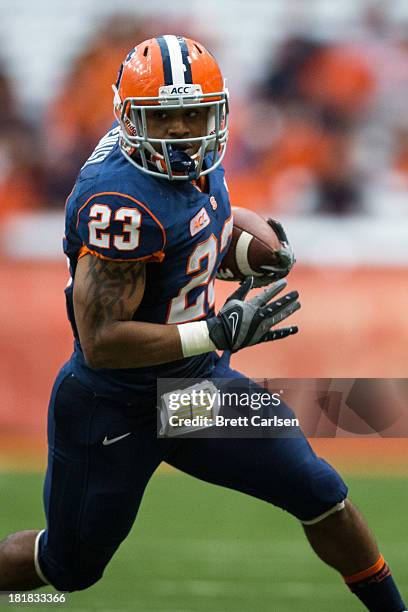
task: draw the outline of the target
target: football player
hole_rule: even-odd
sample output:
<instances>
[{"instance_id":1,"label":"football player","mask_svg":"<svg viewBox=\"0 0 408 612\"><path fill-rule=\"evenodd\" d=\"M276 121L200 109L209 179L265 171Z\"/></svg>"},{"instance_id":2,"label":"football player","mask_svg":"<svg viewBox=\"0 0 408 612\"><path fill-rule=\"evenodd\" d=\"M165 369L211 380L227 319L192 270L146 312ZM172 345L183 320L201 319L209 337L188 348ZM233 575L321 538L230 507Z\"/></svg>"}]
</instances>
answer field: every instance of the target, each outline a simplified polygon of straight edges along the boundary
<instances>
[{"instance_id":1,"label":"football player","mask_svg":"<svg viewBox=\"0 0 408 612\"><path fill-rule=\"evenodd\" d=\"M229 245L233 221L222 165L228 137L229 98L217 61L199 42L168 34L141 43L129 53L121 67L114 89L115 124L87 160L67 201L64 250L70 262L71 281L66 291L68 313L75 340L74 354L57 376L50 400L48 428L49 455L44 494L47 529L12 534L0 544L0 590L32 589L49 583L62 592L87 589L102 577L103 571L132 526L147 482L162 460L200 479L251 494L287 511L303 524L306 535L319 558L336 569L369 611L398 612L406 609L386 564L366 524L347 496L347 487L332 467L316 456L303 435L265 439L158 438L156 426L156 380L163 377L245 380L244 376L229 367L229 354L245 347L290 336L298 330L293 326L278 328L280 323L300 308L295 290L277 299L294 260L285 246L279 269L257 282L269 286L254 298L245 300L254 282L249 276L216 315L214 308L214 282L219 264Z\"/></svg>"}]
</instances>

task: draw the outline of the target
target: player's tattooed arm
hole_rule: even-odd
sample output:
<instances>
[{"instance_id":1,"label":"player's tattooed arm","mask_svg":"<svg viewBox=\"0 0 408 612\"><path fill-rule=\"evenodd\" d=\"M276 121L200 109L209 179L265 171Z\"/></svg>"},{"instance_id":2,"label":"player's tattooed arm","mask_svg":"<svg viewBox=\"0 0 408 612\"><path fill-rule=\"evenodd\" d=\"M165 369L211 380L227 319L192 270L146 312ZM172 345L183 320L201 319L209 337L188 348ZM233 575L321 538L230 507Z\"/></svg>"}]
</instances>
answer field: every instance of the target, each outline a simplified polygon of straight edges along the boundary
<instances>
[{"instance_id":1,"label":"player's tattooed arm","mask_svg":"<svg viewBox=\"0 0 408 612\"><path fill-rule=\"evenodd\" d=\"M175 326L162 325L133 321L133 317L144 296L146 267L142 262L117 262L105 260L88 254L79 260L75 276L74 291L74 303L76 323L85 357L90 366L96 368L131 368L157 364L182 358L182 353L179 335Z\"/></svg>"}]
</instances>

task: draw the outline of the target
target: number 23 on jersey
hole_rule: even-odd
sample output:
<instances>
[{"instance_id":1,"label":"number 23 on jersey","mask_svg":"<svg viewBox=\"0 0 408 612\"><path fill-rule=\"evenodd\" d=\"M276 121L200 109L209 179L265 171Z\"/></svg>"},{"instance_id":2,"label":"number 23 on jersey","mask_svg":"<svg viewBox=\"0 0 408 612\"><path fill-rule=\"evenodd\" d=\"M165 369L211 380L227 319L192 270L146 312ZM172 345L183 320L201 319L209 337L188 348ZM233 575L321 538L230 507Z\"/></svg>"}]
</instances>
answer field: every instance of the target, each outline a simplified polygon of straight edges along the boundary
<instances>
[{"instance_id":1,"label":"number 23 on jersey","mask_svg":"<svg viewBox=\"0 0 408 612\"><path fill-rule=\"evenodd\" d=\"M225 222L219 240L213 233L204 241L195 245L193 250L188 258L185 272L189 279L185 285L178 291L178 295L171 300L168 311L166 322L170 324L181 323L199 319L205 316L207 303L209 308L213 307L215 302L214 283L218 254L225 250L229 242L233 227L233 220L231 215ZM107 204L94 204L89 210L89 244L101 248L108 249L112 247L111 241L113 240L113 246L120 251L129 251L138 248L140 237L140 230L142 215L136 208L123 207L116 210L112 219L112 210ZM123 222L123 229L121 234L112 236L108 230L112 220ZM203 288L194 302L190 303L189 294L198 287Z\"/></svg>"}]
</instances>

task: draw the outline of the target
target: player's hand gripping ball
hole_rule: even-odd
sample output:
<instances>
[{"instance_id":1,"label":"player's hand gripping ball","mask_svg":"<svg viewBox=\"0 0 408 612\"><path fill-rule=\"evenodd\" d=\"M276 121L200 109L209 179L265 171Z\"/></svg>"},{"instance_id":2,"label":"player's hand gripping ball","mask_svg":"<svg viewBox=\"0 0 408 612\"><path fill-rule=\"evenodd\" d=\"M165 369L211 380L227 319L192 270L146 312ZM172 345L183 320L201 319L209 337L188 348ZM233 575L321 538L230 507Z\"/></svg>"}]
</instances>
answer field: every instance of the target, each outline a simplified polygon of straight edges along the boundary
<instances>
[{"instance_id":1,"label":"player's hand gripping ball","mask_svg":"<svg viewBox=\"0 0 408 612\"><path fill-rule=\"evenodd\" d=\"M254 287L262 287L286 276L294 265L295 261L293 250L288 241L285 231L280 223L272 219L267 220L251 210L239 207L232 207L234 222L231 243L221 263L218 271L217 278L224 280L242 281L248 276L254 276Z\"/></svg>"}]
</instances>

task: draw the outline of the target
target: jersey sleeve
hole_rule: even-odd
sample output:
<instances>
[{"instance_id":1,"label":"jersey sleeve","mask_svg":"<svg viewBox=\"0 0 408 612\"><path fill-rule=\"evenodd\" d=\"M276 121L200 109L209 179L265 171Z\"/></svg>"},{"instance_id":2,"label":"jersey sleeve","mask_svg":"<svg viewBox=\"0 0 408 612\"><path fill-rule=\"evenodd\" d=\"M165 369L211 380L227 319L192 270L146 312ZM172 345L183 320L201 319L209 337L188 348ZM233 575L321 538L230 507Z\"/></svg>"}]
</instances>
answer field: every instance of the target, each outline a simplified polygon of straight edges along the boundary
<instances>
[{"instance_id":1,"label":"jersey sleeve","mask_svg":"<svg viewBox=\"0 0 408 612\"><path fill-rule=\"evenodd\" d=\"M135 261L158 262L163 261L166 238L165 229L158 219L147 206L130 195L108 192L93 195L77 210L76 229L82 244L79 257L90 253L104 259L122 261Z\"/></svg>"}]
</instances>

